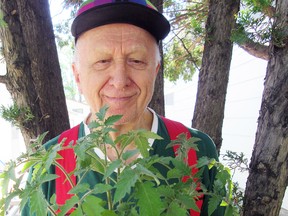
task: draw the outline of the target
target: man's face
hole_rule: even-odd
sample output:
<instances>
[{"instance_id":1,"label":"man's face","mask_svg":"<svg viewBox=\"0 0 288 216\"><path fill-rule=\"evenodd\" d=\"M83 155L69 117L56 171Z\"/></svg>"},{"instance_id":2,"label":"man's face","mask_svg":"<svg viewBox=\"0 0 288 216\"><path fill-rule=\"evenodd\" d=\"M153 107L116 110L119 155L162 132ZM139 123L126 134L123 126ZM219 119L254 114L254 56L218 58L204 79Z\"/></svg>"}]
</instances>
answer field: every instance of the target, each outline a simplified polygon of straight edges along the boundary
<instances>
[{"instance_id":1,"label":"man's face","mask_svg":"<svg viewBox=\"0 0 288 216\"><path fill-rule=\"evenodd\" d=\"M119 124L123 124L140 121L143 113L151 99L153 94L155 79L160 66L160 62L159 51L155 39L146 31L133 25L125 24L111 24L95 28L86 32L78 38L76 46L75 61L73 65L73 71L79 90L83 94L94 115L99 109L105 105L109 105L108 116L119 114L123 116Z\"/></svg>"}]
</instances>

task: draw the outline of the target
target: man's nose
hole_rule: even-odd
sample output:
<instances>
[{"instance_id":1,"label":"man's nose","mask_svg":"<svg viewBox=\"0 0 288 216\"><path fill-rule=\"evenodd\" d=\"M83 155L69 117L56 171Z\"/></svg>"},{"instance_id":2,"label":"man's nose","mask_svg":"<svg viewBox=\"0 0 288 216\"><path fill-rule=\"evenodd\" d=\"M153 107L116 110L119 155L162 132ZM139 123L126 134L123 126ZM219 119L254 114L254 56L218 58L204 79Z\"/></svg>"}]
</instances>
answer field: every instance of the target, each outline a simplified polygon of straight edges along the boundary
<instances>
[{"instance_id":1,"label":"man's nose","mask_svg":"<svg viewBox=\"0 0 288 216\"><path fill-rule=\"evenodd\" d=\"M129 73L128 68L125 61L116 61L114 64L113 71L111 72L111 76L109 82L109 84L114 86L116 89L123 90L123 89L131 84L131 80L129 76Z\"/></svg>"}]
</instances>

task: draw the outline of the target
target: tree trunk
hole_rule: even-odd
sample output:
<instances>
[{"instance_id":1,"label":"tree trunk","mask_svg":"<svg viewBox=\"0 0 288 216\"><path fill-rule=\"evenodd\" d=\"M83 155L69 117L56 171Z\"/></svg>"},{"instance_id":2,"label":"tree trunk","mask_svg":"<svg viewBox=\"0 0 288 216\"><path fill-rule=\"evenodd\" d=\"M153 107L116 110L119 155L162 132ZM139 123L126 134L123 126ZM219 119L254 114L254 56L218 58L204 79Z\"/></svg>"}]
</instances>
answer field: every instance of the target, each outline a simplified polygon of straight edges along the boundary
<instances>
[{"instance_id":1,"label":"tree trunk","mask_svg":"<svg viewBox=\"0 0 288 216\"><path fill-rule=\"evenodd\" d=\"M18 121L26 145L29 145L30 139L34 139L44 132L49 131L45 140L50 139L69 127L69 121L58 58L48 0L0 0L0 7L3 13L3 20L7 23L6 27L1 27L1 37L3 49L3 54L6 62L7 74L0 79L6 86L11 95L14 102L20 108L29 108L35 117L29 121L25 121L22 114Z\"/></svg>"},{"instance_id":2,"label":"tree trunk","mask_svg":"<svg viewBox=\"0 0 288 216\"><path fill-rule=\"evenodd\" d=\"M159 71L157 77L155 84L154 94L150 103L149 106L150 107L155 110L158 114L165 116L165 111L164 92L164 84L163 65L163 53L162 42L160 42L159 47L161 53L162 59L162 66ZM151 3L157 7L158 11L162 13L163 11L163 0L151 0Z\"/></svg>"},{"instance_id":3,"label":"tree trunk","mask_svg":"<svg viewBox=\"0 0 288 216\"><path fill-rule=\"evenodd\" d=\"M203 55L202 64L199 75L198 88L194 114L192 122L192 127L196 128L210 135L215 143L218 151L220 150L222 143L222 128L224 116L224 110L229 74L230 66L232 55L233 44L230 38L232 29L235 25L235 18L239 10L240 0L230 1L232 0L209 0L209 11L206 26L206 35Z\"/></svg>"},{"instance_id":4,"label":"tree trunk","mask_svg":"<svg viewBox=\"0 0 288 216\"><path fill-rule=\"evenodd\" d=\"M288 182L288 30L287 26L288 20L288 0L278 0L276 4L276 15L272 34L273 36L270 45L270 52L265 83L259 119L254 148L250 165L250 171L246 186L243 215L248 216L274 216L279 215L282 202Z\"/></svg>"}]
</instances>

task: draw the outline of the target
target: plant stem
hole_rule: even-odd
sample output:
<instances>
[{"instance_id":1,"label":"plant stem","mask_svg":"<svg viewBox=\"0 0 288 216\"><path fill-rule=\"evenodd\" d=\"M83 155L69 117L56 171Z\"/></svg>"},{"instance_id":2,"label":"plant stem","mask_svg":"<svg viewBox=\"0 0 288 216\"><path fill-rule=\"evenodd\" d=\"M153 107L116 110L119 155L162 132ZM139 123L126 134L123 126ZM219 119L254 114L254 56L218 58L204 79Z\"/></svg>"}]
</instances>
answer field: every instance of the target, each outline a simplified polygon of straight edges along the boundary
<instances>
[{"instance_id":1,"label":"plant stem","mask_svg":"<svg viewBox=\"0 0 288 216\"><path fill-rule=\"evenodd\" d=\"M57 214L50 205L47 201L46 199L46 201L48 205L48 211L52 214L50 215L57 216Z\"/></svg>"},{"instance_id":2,"label":"plant stem","mask_svg":"<svg viewBox=\"0 0 288 216\"><path fill-rule=\"evenodd\" d=\"M108 208L110 210L114 209L113 208L113 204L111 192L109 189L106 193L107 194ZM110 181L107 177L105 180L106 184L110 185Z\"/></svg>"},{"instance_id":3,"label":"plant stem","mask_svg":"<svg viewBox=\"0 0 288 216\"><path fill-rule=\"evenodd\" d=\"M54 161L54 165L58 167L63 173L65 176L67 180L70 184L72 188L75 187L75 186L73 182L68 174L64 168L56 161Z\"/></svg>"}]
</instances>

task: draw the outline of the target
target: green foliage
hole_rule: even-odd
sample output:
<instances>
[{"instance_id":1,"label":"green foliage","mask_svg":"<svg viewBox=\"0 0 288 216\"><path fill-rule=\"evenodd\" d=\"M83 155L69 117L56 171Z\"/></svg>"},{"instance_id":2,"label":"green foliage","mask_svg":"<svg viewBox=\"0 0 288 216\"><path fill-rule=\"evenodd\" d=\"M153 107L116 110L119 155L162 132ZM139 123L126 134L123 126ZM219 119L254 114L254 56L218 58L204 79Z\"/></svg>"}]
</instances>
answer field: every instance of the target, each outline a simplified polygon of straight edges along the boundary
<instances>
[{"instance_id":1,"label":"green foliage","mask_svg":"<svg viewBox=\"0 0 288 216\"><path fill-rule=\"evenodd\" d=\"M254 43L258 43L263 45L267 45L267 43L271 40L272 30L272 24L274 16L271 11L273 0L244 0L242 3L242 8L239 13L237 19L237 28L233 32L232 36L232 40L239 44L243 44L247 42L253 41Z\"/></svg>"},{"instance_id":2,"label":"green foliage","mask_svg":"<svg viewBox=\"0 0 288 216\"><path fill-rule=\"evenodd\" d=\"M172 0L170 1L165 1L164 5L166 9L165 8L165 13L167 13L170 18L172 26L171 37L164 47L164 52L165 78L167 78L171 81L175 81L180 78L184 80L188 81L192 80L193 75L197 69L198 70L201 65L202 54L203 52L205 28L205 24L208 11L208 4L204 1L185 1L181 4Z\"/></svg>"},{"instance_id":3,"label":"green foliage","mask_svg":"<svg viewBox=\"0 0 288 216\"><path fill-rule=\"evenodd\" d=\"M3 119L4 119L9 122L11 122L14 126L19 127L24 126L22 125L34 119L32 112L29 107L20 107L15 103L11 106L6 108L6 107L2 105L0 109L0 113Z\"/></svg>"},{"instance_id":4,"label":"green foliage","mask_svg":"<svg viewBox=\"0 0 288 216\"><path fill-rule=\"evenodd\" d=\"M232 172L232 178L236 172L237 171L243 172L249 170L248 160L242 152L240 153L235 152L231 151L226 151L226 152L223 156L223 160L227 165ZM238 182L234 182L233 184L234 186L232 189L232 199L234 200L234 204L239 213L240 212L242 211L244 197L244 193L243 189L239 188L239 186Z\"/></svg>"},{"instance_id":5,"label":"green foliage","mask_svg":"<svg viewBox=\"0 0 288 216\"><path fill-rule=\"evenodd\" d=\"M191 167L186 164L185 156L191 148L197 149L196 143L199 139L191 138L187 140L185 135L179 135L177 139L168 146L179 145L176 158L167 157L149 156L147 139L161 139L158 135L144 130L132 131L118 137L114 142L110 136L110 132L115 130L113 126L120 118L120 116L114 116L106 118L107 107L103 107L96 115L98 119L88 126L93 130L91 134L79 140L76 146L69 145L64 147L62 143L46 149L42 144L44 134L38 138L33 147L37 152L29 151L21 156L16 162L11 162L0 176L0 180L2 188L1 211L8 209L10 202L14 197L19 196L21 200L21 210L26 203L30 201L30 211L40 215L46 215L48 211L53 215L64 215L73 208L75 208L71 216L89 215L117 216L132 215L138 216L173 215L188 215L188 209L199 210L196 205L196 199L201 196L210 195L209 209L210 216L220 204L227 206L227 211L235 212L231 195L233 187L229 170L220 163L206 157L199 159L198 163ZM69 193L74 194L64 205L58 206L54 195L47 202L41 189L43 184L57 178L57 176L48 172L51 165L58 166L63 172L72 187ZM77 185L73 184L69 173L65 172L56 160L60 158L57 152L63 149L73 149L77 157L76 168L73 172L77 177ZM213 192L201 186L199 181L202 171L207 168L218 170ZM93 186L83 182L83 178L90 169L103 174L103 181ZM106 142L117 152L117 160L110 161L106 158L100 159L93 149L98 148L106 155ZM18 187L27 169L33 167L31 176L25 188ZM166 178L155 168L156 163L164 166L169 170ZM127 164L128 159L139 153L143 156ZM131 143L135 144L136 149L129 151L123 150ZM106 194L107 199L103 200L96 196L100 194ZM192 174L192 169L196 167L200 170L196 174ZM23 169L19 175L16 171L19 166ZM187 177L186 181L182 181L183 176ZM60 208L60 213L56 212Z\"/></svg>"}]
</instances>

